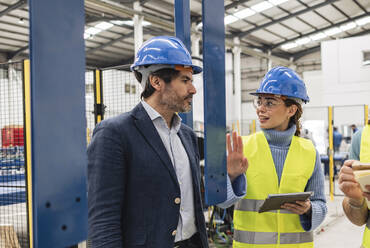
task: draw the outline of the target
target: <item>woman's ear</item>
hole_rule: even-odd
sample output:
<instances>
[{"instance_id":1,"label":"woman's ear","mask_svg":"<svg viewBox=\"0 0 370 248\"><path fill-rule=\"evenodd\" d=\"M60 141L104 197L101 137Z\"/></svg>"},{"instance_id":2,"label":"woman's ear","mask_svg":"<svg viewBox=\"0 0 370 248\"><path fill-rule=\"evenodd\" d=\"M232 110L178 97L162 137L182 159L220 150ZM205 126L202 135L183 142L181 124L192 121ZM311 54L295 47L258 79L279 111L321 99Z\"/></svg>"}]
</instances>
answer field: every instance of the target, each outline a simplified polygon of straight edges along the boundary
<instances>
[{"instance_id":1,"label":"woman's ear","mask_svg":"<svg viewBox=\"0 0 370 248\"><path fill-rule=\"evenodd\" d=\"M293 104L292 105L288 107L288 111L289 117L290 117L294 116L298 109L297 105Z\"/></svg>"}]
</instances>

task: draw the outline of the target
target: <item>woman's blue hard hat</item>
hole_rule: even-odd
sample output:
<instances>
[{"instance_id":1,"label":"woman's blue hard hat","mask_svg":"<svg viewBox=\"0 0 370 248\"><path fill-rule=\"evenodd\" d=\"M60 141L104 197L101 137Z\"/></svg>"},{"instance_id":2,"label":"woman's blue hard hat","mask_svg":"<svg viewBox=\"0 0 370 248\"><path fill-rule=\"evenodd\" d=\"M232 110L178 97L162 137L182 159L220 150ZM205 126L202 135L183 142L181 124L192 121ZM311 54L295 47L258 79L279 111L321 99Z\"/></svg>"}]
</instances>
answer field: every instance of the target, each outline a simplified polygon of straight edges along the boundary
<instances>
[{"instance_id":1,"label":"woman's blue hard hat","mask_svg":"<svg viewBox=\"0 0 370 248\"><path fill-rule=\"evenodd\" d=\"M303 80L299 77L295 71L286 67L281 66L270 69L262 80L259 87L256 92L251 93L252 95L269 94L280 95L285 96L291 98L295 98L300 99L306 103L309 102L309 98L307 94L307 90Z\"/></svg>"}]
</instances>

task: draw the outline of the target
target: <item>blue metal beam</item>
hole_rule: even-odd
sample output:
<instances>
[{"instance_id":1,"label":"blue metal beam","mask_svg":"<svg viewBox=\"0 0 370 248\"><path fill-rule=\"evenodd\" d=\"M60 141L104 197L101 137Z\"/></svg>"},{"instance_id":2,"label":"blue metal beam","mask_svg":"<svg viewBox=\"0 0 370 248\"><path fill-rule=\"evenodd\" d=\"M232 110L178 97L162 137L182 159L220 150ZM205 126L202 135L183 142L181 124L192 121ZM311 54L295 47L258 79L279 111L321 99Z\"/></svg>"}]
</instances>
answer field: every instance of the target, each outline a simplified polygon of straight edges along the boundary
<instances>
[{"instance_id":1,"label":"blue metal beam","mask_svg":"<svg viewBox=\"0 0 370 248\"><path fill-rule=\"evenodd\" d=\"M190 4L189 0L175 0L175 29L176 37L177 37L182 40L184 44L191 54L190 28L191 30L190 15ZM182 119L183 123L187 124L188 126L193 127L193 116L192 111L188 113L181 113L180 115Z\"/></svg>"},{"instance_id":2,"label":"blue metal beam","mask_svg":"<svg viewBox=\"0 0 370 248\"><path fill-rule=\"evenodd\" d=\"M86 134L84 77L85 63L84 42L83 38L84 28L84 0L30 0L30 47L31 69L31 104L32 166L32 193L34 247L68 247L86 239L87 235L86 166L87 162L86 153Z\"/></svg>"},{"instance_id":3,"label":"blue metal beam","mask_svg":"<svg viewBox=\"0 0 370 248\"><path fill-rule=\"evenodd\" d=\"M204 70L203 74L204 82L204 97L205 155L205 179L206 201L207 205L213 205L222 202L226 199L226 178L227 174L226 169L226 139L225 135L226 125L225 92L225 39L224 16L224 0L203 0L203 64Z\"/></svg>"}]
</instances>

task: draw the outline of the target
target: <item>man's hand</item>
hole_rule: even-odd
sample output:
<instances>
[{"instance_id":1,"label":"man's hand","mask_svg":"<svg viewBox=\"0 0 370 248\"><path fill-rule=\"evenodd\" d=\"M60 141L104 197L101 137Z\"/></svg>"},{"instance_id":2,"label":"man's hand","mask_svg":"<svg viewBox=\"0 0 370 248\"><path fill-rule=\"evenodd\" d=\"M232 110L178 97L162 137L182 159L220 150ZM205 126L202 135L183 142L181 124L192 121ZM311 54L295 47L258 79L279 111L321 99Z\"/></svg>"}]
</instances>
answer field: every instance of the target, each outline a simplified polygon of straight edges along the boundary
<instances>
[{"instance_id":1,"label":"man's hand","mask_svg":"<svg viewBox=\"0 0 370 248\"><path fill-rule=\"evenodd\" d=\"M357 205L361 205L363 201L363 193L358 182L355 179L354 173L353 172L352 165L355 160L348 160L346 161L345 161L340 171L339 176L339 181L338 179L340 191L341 190L348 198L350 198L351 202Z\"/></svg>"},{"instance_id":2,"label":"man's hand","mask_svg":"<svg viewBox=\"0 0 370 248\"><path fill-rule=\"evenodd\" d=\"M227 160L227 171L231 181L232 182L240 175L246 172L246 171L248 167L248 162L243 153L243 145L241 136L238 136L236 132L232 132L232 138L233 144L231 144L231 139L230 134L227 134L226 138L227 144L227 153L228 151Z\"/></svg>"},{"instance_id":3,"label":"man's hand","mask_svg":"<svg viewBox=\"0 0 370 248\"><path fill-rule=\"evenodd\" d=\"M307 201L296 201L296 203L286 203L281 206L284 209L290 210L292 212L299 215L306 214L306 213L309 214L311 210L311 203L309 199L305 200Z\"/></svg>"}]
</instances>

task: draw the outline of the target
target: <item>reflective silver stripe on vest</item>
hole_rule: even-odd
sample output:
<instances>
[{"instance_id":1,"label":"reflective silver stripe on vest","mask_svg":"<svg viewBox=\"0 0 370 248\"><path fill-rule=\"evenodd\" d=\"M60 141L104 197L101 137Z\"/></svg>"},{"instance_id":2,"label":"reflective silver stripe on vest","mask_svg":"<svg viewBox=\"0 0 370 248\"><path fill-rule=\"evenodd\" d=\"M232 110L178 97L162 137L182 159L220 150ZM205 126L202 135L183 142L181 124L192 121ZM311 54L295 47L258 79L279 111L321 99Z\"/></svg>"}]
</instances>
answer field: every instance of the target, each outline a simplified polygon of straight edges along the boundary
<instances>
[{"instance_id":1,"label":"reflective silver stripe on vest","mask_svg":"<svg viewBox=\"0 0 370 248\"><path fill-rule=\"evenodd\" d=\"M235 206L235 210L245 211L249 211L258 212L259 208L263 205L264 200L245 199L242 199L236 203ZM283 209L279 211L281 212L280 213L290 214L294 214L292 212L288 210ZM276 210L268 211L268 212L272 212L276 213L277 212Z\"/></svg>"},{"instance_id":2,"label":"reflective silver stripe on vest","mask_svg":"<svg viewBox=\"0 0 370 248\"><path fill-rule=\"evenodd\" d=\"M252 232L248 231L234 230L234 240L238 242L250 244L277 244L278 240L278 233L274 232ZM280 233L280 244L297 244L302 243L313 242L313 232L303 232L301 233Z\"/></svg>"},{"instance_id":3,"label":"reflective silver stripe on vest","mask_svg":"<svg viewBox=\"0 0 370 248\"><path fill-rule=\"evenodd\" d=\"M369 229L370 229L370 218L367 219L366 227Z\"/></svg>"}]
</instances>

